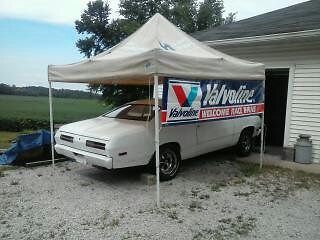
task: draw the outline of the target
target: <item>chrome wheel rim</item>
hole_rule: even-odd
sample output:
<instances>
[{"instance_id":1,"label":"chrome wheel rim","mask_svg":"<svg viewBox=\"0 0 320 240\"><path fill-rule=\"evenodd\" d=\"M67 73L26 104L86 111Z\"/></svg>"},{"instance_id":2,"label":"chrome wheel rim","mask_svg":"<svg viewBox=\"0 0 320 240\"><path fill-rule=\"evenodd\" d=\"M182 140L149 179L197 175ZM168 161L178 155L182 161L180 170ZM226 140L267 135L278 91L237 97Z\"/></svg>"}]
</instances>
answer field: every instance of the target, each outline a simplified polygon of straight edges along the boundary
<instances>
[{"instance_id":1,"label":"chrome wheel rim","mask_svg":"<svg viewBox=\"0 0 320 240\"><path fill-rule=\"evenodd\" d=\"M176 170L178 169L179 163L178 159L175 152L174 151L170 149L166 149L165 151L161 152L160 157L160 172L166 175L171 175L175 174Z\"/></svg>"}]
</instances>

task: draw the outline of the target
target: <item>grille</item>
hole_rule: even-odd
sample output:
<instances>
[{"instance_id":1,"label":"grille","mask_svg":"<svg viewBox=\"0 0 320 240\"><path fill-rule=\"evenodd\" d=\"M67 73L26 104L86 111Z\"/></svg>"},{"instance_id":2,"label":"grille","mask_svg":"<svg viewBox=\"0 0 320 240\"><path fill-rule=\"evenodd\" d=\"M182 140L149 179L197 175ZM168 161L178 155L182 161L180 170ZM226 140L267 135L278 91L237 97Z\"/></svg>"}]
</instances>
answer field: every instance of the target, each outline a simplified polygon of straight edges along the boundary
<instances>
[{"instance_id":1,"label":"grille","mask_svg":"<svg viewBox=\"0 0 320 240\"><path fill-rule=\"evenodd\" d=\"M60 138L61 140L73 143L73 137L65 135L60 135Z\"/></svg>"},{"instance_id":2,"label":"grille","mask_svg":"<svg viewBox=\"0 0 320 240\"><path fill-rule=\"evenodd\" d=\"M93 141L87 140L86 142L86 146L89 147L98 149L105 150L105 144L103 143Z\"/></svg>"}]
</instances>

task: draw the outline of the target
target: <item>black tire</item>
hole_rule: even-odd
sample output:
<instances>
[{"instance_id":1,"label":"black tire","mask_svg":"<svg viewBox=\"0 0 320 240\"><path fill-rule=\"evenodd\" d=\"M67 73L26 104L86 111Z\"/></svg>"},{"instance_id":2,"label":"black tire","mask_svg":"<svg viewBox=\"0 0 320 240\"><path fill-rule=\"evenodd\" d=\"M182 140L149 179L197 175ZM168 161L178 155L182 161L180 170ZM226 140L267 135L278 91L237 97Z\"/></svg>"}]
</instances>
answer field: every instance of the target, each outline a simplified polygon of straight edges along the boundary
<instances>
[{"instance_id":1,"label":"black tire","mask_svg":"<svg viewBox=\"0 0 320 240\"><path fill-rule=\"evenodd\" d=\"M181 163L181 158L179 150L174 146L169 144L160 147L160 180L163 181L167 181L173 179L177 174L179 170ZM156 175L156 171L155 156L153 156L150 166L151 172Z\"/></svg>"},{"instance_id":2,"label":"black tire","mask_svg":"<svg viewBox=\"0 0 320 240\"><path fill-rule=\"evenodd\" d=\"M249 129L245 129L241 132L237 145L237 154L242 157L244 157L249 156L252 150L253 146L253 142L252 131Z\"/></svg>"}]
</instances>

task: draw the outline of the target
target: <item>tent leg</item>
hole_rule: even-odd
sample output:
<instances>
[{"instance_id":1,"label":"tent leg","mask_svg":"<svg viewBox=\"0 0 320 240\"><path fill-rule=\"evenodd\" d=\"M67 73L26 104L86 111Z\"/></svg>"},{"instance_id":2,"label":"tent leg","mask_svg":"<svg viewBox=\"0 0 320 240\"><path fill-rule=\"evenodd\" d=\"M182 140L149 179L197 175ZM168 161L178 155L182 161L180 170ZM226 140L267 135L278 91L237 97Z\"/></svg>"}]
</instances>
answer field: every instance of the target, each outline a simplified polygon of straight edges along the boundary
<instances>
[{"instance_id":1,"label":"tent leg","mask_svg":"<svg viewBox=\"0 0 320 240\"><path fill-rule=\"evenodd\" d=\"M156 166L156 173L157 183L156 181L157 189L157 206L159 209L160 205L160 180L159 159L159 116L158 105L159 107L158 87L158 77L156 74L154 77L154 89L155 107L155 148Z\"/></svg>"},{"instance_id":2,"label":"tent leg","mask_svg":"<svg viewBox=\"0 0 320 240\"><path fill-rule=\"evenodd\" d=\"M52 162L52 166L53 168L55 164L54 151L54 137L53 120L53 113L52 108L53 110L52 97L52 89L51 82L49 82L49 103L50 119L50 123L51 139L51 150Z\"/></svg>"},{"instance_id":3,"label":"tent leg","mask_svg":"<svg viewBox=\"0 0 320 240\"><path fill-rule=\"evenodd\" d=\"M264 112L262 113L261 126L261 138L260 142L261 140L260 149L260 168L261 170L263 165L264 149Z\"/></svg>"},{"instance_id":4,"label":"tent leg","mask_svg":"<svg viewBox=\"0 0 320 240\"><path fill-rule=\"evenodd\" d=\"M264 109L262 113L261 126L261 137L260 154L260 168L261 170L263 165L264 151L264 129L265 131L264 126L264 120L265 118ZM263 101L265 104L265 81L263 81Z\"/></svg>"}]
</instances>

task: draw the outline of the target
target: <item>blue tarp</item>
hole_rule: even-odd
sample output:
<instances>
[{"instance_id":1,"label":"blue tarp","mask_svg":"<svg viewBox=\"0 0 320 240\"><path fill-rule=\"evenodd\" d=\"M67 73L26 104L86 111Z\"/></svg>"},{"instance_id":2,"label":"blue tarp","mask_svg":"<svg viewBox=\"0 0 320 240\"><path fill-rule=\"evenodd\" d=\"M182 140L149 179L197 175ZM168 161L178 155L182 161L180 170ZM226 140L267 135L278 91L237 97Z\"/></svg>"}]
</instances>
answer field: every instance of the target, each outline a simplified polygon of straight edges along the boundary
<instances>
[{"instance_id":1,"label":"blue tarp","mask_svg":"<svg viewBox=\"0 0 320 240\"><path fill-rule=\"evenodd\" d=\"M16 143L15 143L1 155L0 156L0 165L6 165L11 164L16 160L19 155L20 154L26 151L52 144L51 143L51 135L49 131L41 130L37 131L37 132L29 134L24 134L17 137Z\"/></svg>"}]
</instances>

